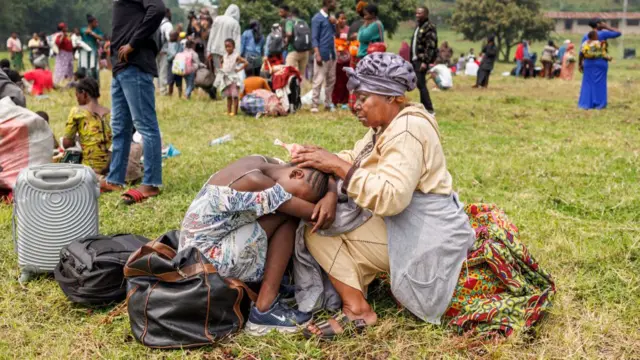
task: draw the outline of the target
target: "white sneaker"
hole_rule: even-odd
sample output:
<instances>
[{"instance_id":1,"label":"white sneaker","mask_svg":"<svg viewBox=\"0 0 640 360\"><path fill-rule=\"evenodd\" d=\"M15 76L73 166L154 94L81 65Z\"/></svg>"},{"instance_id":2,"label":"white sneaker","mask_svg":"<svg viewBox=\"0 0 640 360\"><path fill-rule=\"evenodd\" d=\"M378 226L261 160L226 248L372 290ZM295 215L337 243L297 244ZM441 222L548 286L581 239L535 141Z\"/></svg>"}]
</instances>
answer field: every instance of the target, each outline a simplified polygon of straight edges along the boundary
<instances>
[{"instance_id":1,"label":"white sneaker","mask_svg":"<svg viewBox=\"0 0 640 360\"><path fill-rule=\"evenodd\" d=\"M312 108L311 109L311 113L317 113L319 112L318 108L314 107Z\"/></svg>"}]
</instances>

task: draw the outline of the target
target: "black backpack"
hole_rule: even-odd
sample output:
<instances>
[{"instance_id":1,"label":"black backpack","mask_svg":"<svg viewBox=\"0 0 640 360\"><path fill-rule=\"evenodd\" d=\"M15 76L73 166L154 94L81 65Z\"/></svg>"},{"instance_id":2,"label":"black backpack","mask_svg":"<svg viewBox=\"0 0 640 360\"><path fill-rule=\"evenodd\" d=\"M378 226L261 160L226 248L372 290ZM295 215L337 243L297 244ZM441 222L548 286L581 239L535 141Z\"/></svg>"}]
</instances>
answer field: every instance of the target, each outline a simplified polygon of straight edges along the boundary
<instances>
[{"instance_id":1,"label":"black backpack","mask_svg":"<svg viewBox=\"0 0 640 360\"><path fill-rule=\"evenodd\" d=\"M194 247L187 247L177 254L179 232L172 231L145 245L131 256L124 269L128 289L127 304L131 329L134 336L143 345L154 348L189 348L210 345L242 328L248 315L251 302L256 300L257 295L242 282L236 279L220 277L214 266Z\"/></svg>"},{"instance_id":2,"label":"black backpack","mask_svg":"<svg viewBox=\"0 0 640 360\"><path fill-rule=\"evenodd\" d=\"M126 234L107 236L97 235L75 240L61 250L60 261L54 271L54 277L69 300L75 303L86 305L101 306L124 300L126 296L126 284L124 280L124 267L130 255L150 240L141 236Z\"/></svg>"},{"instance_id":3,"label":"black backpack","mask_svg":"<svg viewBox=\"0 0 640 360\"><path fill-rule=\"evenodd\" d=\"M297 20L294 22L293 37L293 46L296 51L301 52L307 51L312 49L311 36L311 30L308 25L304 20Z\"/></svg>"},{"instance_id":4,"label":"black backpack","mask_svg":"<svg viewBox=\"0 0 640 360\"><path fill-rule=\"evenodd\" d=\"M268 49L269 55L278 55L283 53L284 49L284 40L282 36L282 34L276 35L269 34L269 47Z\"/></svg>"}]
</instances>

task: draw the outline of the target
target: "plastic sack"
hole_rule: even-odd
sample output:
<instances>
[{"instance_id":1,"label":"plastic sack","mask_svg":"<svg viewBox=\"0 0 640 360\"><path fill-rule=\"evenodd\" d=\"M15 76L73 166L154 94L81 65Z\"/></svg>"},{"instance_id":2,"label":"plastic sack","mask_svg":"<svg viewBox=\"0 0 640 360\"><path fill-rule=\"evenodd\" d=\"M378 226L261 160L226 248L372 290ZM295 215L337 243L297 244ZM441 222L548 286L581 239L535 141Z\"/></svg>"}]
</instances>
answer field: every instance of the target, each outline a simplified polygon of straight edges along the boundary
<instances>
[{"instance_id":1,"label":"plastic sack","mask_svg":"<svg viewBox=\"0 0 640 360\"><path fill-rule=\"evenodd\" d=\"M46 121L32 111L15 105L8 96L0 100L0 189L7 189L12 190L20 171L31 166L52 163L54 142L53 134Z\"/></svg>"}]
</instances>

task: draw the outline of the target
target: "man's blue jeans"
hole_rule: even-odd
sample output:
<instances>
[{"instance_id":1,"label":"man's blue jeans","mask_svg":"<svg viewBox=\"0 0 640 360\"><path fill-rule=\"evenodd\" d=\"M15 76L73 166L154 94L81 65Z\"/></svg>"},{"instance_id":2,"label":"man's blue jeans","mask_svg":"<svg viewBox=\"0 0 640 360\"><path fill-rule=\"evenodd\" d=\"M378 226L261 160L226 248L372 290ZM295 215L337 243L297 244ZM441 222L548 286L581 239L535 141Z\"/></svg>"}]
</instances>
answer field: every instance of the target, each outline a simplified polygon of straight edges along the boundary
<instances>
[{"instance_id":1,"label":"man's blue jeans","mask_svg":"<svg viewBox=\"0 0 640 360\"><path fill-rule=\"evenodd\" d=\"M141 135L143 140L144 166L144 174L142 184L159 188L162 184L162 161L160 132L155 109L155 89L152 75L144 72L132 65L119 73L113 78L111 87L112 103L112 116L113 148L109 174L107 178L108 183L124 186L132 137L133 125Z\"/></svg>"},{"instance_id":2,"label":"man's blue jeans","mask_svg":"<svg viewBox=\"0 0 640 360\"><path fill-rule=\"evenodd\" d=\"M521 74L521 73L523 66L523 61L521 60L516 60L516 68L515 77L519 77Z\"/></svg>"}]
</instances>

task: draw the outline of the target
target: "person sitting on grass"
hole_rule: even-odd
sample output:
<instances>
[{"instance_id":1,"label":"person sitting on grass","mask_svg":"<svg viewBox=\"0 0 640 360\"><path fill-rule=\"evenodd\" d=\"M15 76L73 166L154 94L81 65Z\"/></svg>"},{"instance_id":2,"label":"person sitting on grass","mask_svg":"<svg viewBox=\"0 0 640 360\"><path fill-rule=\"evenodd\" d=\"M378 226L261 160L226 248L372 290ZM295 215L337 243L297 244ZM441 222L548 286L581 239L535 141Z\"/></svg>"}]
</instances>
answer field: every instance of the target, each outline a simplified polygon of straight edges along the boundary
<instances>
[{"instance_id":1,"label":"person sitting on grass","mask_svg":"<svg viewBox=\"0 0 640 360\"><path fill-rule=\"evenodd\" d=\"M212 262L221 276L235 278L248 283L262 282L257 300L250 313L246 328L250 335L263 335L273 329L286 333L292 333L311 319L311 314L303 313L288 307L277 299L282 278L292 255L296 230L301 219L314 224L314 231L325 227L329 221L325 217L315 218L316 209L324 202L330 187L335 191L335 184L327 174L311 169L301 169L292 164L287 164L261 156L249 156L232 163L210 177L191 204L182 222L179 251L189 247L196 247Z\"/></svg>"},{"instance_id":2,"label":"person sitting on grass","mask_svg":"<svg viewBox=\"0 0 640 360\"><path fill-rule=\"evenodd\" d=\"M17 84L21 83L21 79L22 79L18 71L11 69L11 64L9 60L7 59L3 59L1 60L0 61L0 69L5 72L5 73L13 83Z\"/></svg>"},{"instance_id":3,"label":"person sitting on grass","mask_svg":"<svg viewBox=\"0 0 640 360\"><path fill-rule=\"evenodd\" d=\"M76 99L79 106L72 108L68 118L62 144L65 149L76 146L76 135L82 150L82 164L92 168L101 179L108 174L111 159L112 133L109 109L102 106L97 102L100 96L98 83L92 77L85 77L76 84ZM142 176L140 169L140 160L142 156L142 145L132 142L125 180L129 184L136 183Z\"/></svg>"},{"instance_id":4,"label":"person sitting on grass","mask_svg":"<svg viewBox=\"0 0 640 360\"><path fill-rule=\"evenodd\" d=\"M583 44L582 49L582 53L584 58L591 59L596 59L600 58L604 59L608 61L612 61L612 57L607 54L607 50L608 46L607 41L600 41L598 37L598 32L594 30L588 33L588 40Z\"/></svg>"},{"instance_id":5,"label":"person sitting on grass","mask_svg":"<svg viewBox=\"0 0 640 360\"><path fill-rule=\"evenodd\" d=\"M447 65L443 64L438 64L430 69L428 72L431 79L435 82L436 86L435 90L447 90L453 88L453 82L452 71Z\"/></svg>"},{"instance_id":6,"label":"person sitting on grass","mask_svg":"<svg viewBox=\"0 0 640 360\"><path fill-rule=\"evenodd\" d=\"M110 111L108 108L101 106L98 102L100 95L98 83L92 77L86 77L78 82L76 86L76 99L79 106L73 107L70 111L66 125L62 144L65 149L75 146L76 138L77 133L79 136L79 140L82 150L82 164L92 168L99 175L105 175L108 173L110 160L110 153L109 149L112 143L112 136L110 116Z\"/></svg>"},{"instance_id":7,"label":"person sitting on grass","mask_svg":"<svg viewBox=\"0 0 640 360\"><path fill-rule=\"evenodd\" d=\"M76 88L76 87L82 79L86 78L87 74L86 69L82 68L79 68L73 75L73 80L67 84L66 88Z\"/></svg>"},{"instance_id":8,"label":"person sitting on grass","mask_svg":"<svg viewBox=\"0 0 640 360\"><path fill-rule=\"evenodd\" d=\"M244 88L240 96L241 98L248 94L254 92L255 90L262 89L272 92L272 91L266 79L258 76L252 76L244 79Z\"/></svg>"},{"instance_id":9,"label":"person sitting on grass","mask_svg":"<svg viewBox=\"0 0 640 360\"><path fill-rule=\"evenodd\" d=\"M47 113L43 111L37 111L36 114L46 121L47 125L50 125L48 112ZM55 150L59 148L60 146L57 139L56 140L55 134L53 138L54 143L53 148Z\"/></svg>"},{"instance_id":10,"label":"person sitting on grass","mask_svg":"<svg viewBox=\"0 0 640 360\"><path fill-rule=\"evenodd\" d=\"M53 78L53 74L49 70L45 69L44 64L36 62L35 69L25 72L23 79L31 83L32 85L32 90L31 92L33 96L38 96L42 95L50 90L54 88Z\"/></svg>"},{"instance_id":11,"label":"person sitting on grass","mask_svg":"<svg viewBox=\"0 0 640 360\"><path fill-rule=\"evenodd\" d=\"M217 72L214 87L221 89L222 93L227 99L227 112L229 116L235 116L238 112L238 107L239 89L241 85L238 73L240 71L244 71L248 65L248 62L238 54L235 50L236 45L234 39L227 39L225 42L225 47L226 53L222 59L221 69ZM241 68L238 68L237 64L241 64Z\"/></svg>"}]
</instances>

